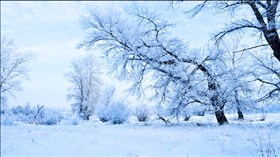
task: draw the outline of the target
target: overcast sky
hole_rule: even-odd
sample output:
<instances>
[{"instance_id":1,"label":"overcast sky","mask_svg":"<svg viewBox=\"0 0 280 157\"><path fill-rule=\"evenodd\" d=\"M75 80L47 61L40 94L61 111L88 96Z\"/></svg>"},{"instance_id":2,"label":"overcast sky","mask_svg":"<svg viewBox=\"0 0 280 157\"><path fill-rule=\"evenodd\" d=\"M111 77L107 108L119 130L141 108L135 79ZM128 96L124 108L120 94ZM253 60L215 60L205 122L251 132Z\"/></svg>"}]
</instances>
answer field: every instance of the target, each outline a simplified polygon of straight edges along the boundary
<instances>
[{"instance_id":1,"label":"overcast sky","mask_svg":"<svg viewBox=\"0 0 280 157\"><path fill-rule=\"evenodd\" d=\"M71 2L61 1L41 2L35 1L27 2L19 1L15 2L1 1L1 35L13 40L18 49L23 52L29 52L34 56L29 66L30 70L29 74L30 80L22 82L23 92L16 92L16 98L10 98L9 101L12 105L22 105L29 101L33 105L40 104L50 107L71 108L66 98L67 90L70 85L64 75L70 71L70 65L73 60L87 53L85 50L75 48L76 44L83 40L84 34L79 23L79 17L87 12L87 9L94 8L104 9L109 8L120 9L129 7L133 3L140 3L144 6L160 11L168 12L171 19L181 23L175 33L179 35L184 35L191 45L198 47L204 45L210 39L210 35L216 27L215 23L223 22L224 18L220 16L214 20L209 20L209 14L206 12L193 19L187 19L186 15L178 13L183 12L176 10L172 12L169 2L109 2L105 1L91 2L90 1L84 2L73 1ZM117 87L123 87L119 83L115 83ZM102 76L105 83L106 81L106 76ZM207 25L212 25L212 27L204 27Z\"/></svg>"}]
</instances>

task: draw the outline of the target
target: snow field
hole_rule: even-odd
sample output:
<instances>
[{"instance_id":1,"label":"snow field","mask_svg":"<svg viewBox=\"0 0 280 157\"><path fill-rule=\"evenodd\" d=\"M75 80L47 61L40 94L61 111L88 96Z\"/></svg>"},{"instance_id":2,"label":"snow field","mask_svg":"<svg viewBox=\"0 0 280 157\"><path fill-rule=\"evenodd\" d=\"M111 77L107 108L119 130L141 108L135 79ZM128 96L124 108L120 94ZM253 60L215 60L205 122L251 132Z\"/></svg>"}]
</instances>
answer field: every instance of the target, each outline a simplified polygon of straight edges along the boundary
<instances>
[{"instance_id":1,"label":"snow field","mask_svg":"<svg viewBox=\"0 0 280 157\"><path fill-rule=\"evenodd\" d=\"M228 115L230 121L230 125L218 126L214 120L213 115L206 115L206 117L192 117L189 122L172 123L166 126L162 121L156 120L152 120L146 123L135 122L131 119L129 123L118 125L113 125L109 123L102 123L98 121L83 122L77 125L65 125L63 124L51 126L30 124L24 124L1 126L1 157L14 156L183 156L187 157L198 156L247 156L261 156L260 149L273 148L276 152L280 153L280 114L268 114L265 121L251 121L254 119L258 119L261 115L252 115L246 116L248 120L243 122L235 120L235 115Z\"/></svg>"}]
</instances>

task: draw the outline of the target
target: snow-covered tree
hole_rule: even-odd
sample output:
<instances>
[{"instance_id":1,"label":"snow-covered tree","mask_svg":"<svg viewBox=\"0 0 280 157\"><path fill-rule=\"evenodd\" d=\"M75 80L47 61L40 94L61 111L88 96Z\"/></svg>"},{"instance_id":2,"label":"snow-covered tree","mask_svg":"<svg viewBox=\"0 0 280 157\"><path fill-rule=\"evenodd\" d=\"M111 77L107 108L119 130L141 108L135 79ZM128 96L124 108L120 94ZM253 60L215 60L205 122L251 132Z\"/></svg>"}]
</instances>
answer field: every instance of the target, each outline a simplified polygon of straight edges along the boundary
<instances>
[{"instance_id":1,"label":"snow-covered tree","mask_svg":"<svg viewBox=\"0 0 280 157\"><path fill-rule=\"evenodd\" d=\"M224 73L221 77L222 81L224 80L226 82L224 88L229 91L227 97L227 106L228 108L236 110L238 115L238 119L244 119L244 116L243 111L247 111L250 107L254 106L254 101L253 95L255 94L253 88L254 90L254 84L252 80L253 79L251 74L252 74L253 69L247 68L251 66L253 61L250 54L238 53L235 52L238 47L238 40L237 38L237 42L232 42L235 39L231 39L231 41L232 45L227 42L223 46L225 50L226 48L226 53L223 54L223 58L225 65L226 63L226 68L228 71Z\"/></svg>"},{"instance_id":2,"label":"snow-covered tree","mask_svg":"<svg viewBox=\"0 0 280 157\"><path fill-rule=\"evenodd\" d=\"M72 71L67 74L66 75L66 76L72 85L72 87L68 90L70 90L70 94L68 94L69 101L70 100L72 100L72 108L73 112L75 112L82 118L89 121L89 117L94 114L99 95L101 82L99 78L98 77L99 72L98 69L98 64L93 55L88 55L78 60L73 62L72 65Z\"/></svg>"},{"instance_id":3,"label":"snow-covered tree","mask_svg":"<svg viewBox=\"0 0 280 157\"><path fill-rule=\"evenodd\" d=\"M130 14L131 16L126 17L122 16L117 12L110 11L110 13L106 14L99 13L92 10L81 19L82 26L88 34L87 38L82 42L80 46L90 48L96 45L104 51L106 55L110 60L110 65L120 76L133 78L134 84L131 88L138 89L146 78L152 77L152 86L162 101L171 100L168 104L174 104L186 106L186 104L195 103L209 105L213 107L216 118L219 124L224 124L228 123L224 113L224 108L227 101L225 94L222 93L221 84L217 77L220 73L225 71L221 66L224 62L220 59L222 53L222 49L213 48L206 51L188 49L184 43L180 39L172 37L169 33L167 28L175 26L160 18L156 13L152 13L144 9L140 9L136 7Z\"/></svg>"},{"instance_id":4,"label":"snow-covered tree","mask_svg":"<svg viewBox=\"0 0 280 157\"><path fill-rule=\"evenodd\" d=\"M31 56L26 54L21 53L17 50L13 44L13 42L5 37L1 37L1 50L0 54L1 58L1 77L0 81L1 99L1 107L2 105L2 101L3 103L7 100L7 96L14 96L14 92L22 90L20 85L22 81L22 80L26 80L28 78L27 73L28 72L27 67L29 60L30 62Z\"/></svg>"},{"instance_id":5,"label":"snow-covered tree","mask_svg":"<svg viewBox=\"0 0 280 157\"><path fill-rule=\"evenodd\" d=\"M258 40L260 44L253 45L249 48L245 48L244 50L248 50L261 47L266 46L270 47L273 52L275 58L280 62L280 40L278 32L279 26L279 9L278 5L280 0L269 0L265 1L257 0L245 0L227 1L229 0L217 1L217 2L205 0L198 5L192 9L187 12L193 15L193 16L197 14L203 10L207 6L212 8L216 8L219 11L227 11L231 13L231 15L235 15L235 21L231 21L225 28L214 36L214 39L218 42L222 40L226 36L233 33L238 32L250 30L256 31L253 34L259 39L263 38L266 42L265 44L262 40ZM243 13L242 16L235 14L242 11L243 8L246 12L252 14L251 18Z\"/></svg>"}]
</instances>

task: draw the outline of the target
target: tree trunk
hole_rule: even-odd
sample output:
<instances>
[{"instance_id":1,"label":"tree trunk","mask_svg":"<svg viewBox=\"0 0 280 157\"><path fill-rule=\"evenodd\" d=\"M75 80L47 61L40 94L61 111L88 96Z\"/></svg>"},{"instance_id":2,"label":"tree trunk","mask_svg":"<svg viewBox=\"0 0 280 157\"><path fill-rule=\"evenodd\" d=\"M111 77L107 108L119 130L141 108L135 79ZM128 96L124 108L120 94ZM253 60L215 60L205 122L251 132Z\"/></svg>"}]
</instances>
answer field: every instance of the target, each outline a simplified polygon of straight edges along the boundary
<instances>
[{"instance_id":1,"label":"tree trunk","mask_svg":"<svg viewBox=\"0 0 280 157\"><path fill-rule=\"evenodd\" d=\"M280 61L280 41L278 33L276 28L269 30L263 30L264 35L266 40L273 51L273 53L276 59L278 59L279 63Z\"/></svg>"},{"instance_id":2,"label":"tree trunk","mask_svg":"<svg viewBox=\"0 0 280 157\"><path fill-rule=\"evenodd\" d=\"M244 116L239 106L241 105L241 104L238 98L240 98L238 96L238 92L236 88L234 91L235 95L235 99L236 103L237 107L236 105L238 115L238 119L240 120L244 120Z\"/></svg>"},{"instance_id":3,"label":"tree trunk","mask_svg":"<svg viewBox=\"0 0 280 157\"><path fill-rule=\"evenodd\" d=\"M265 37L265 38L269 45L273 51L273 53L276 59L278 59L279 63L280 61L280 41L278 33L276 29L272 29L272 30L265 32L267 31L263 31L265 34L266 32Z\"/></svg>"},{"instance_id":4,"label":"tree trunk","mask_svg":"<svg viewBox=\"0 0 280 157\"><path fill-rule=\"evenodd\" d=\"M227 118L226 117L224 113L224 108L225 104L224 99L220 97L220 92L219 94L218 89L220 86L217 82L216 80L207 69L203 64L196 64L198 63L194 64L197 65L198 69L199 69L206 75L208 84L208 90L214 92L215 94L210 98L212 106L215 108L215 114L217 121L219 124L220 125L228 124Z\"/></svg>"},{"instance_id":5,"label":"tree trunk","mask_svg":"<svg viewBox=\"0 0 280 157\"><path fill-rule=\"evenodd\" d=\"M277 30L276 26L276 21L275 19L277 11L278 1L274 1L276 2L273 4L269 4L266 9L266 16L262 15L259 9L256 4L258 2L254 1L248 1L248 3L252 9L258 21L261 26L261 29L263 33L266 40L270 46L276 59L280 62L280 39ZM267 21L266 23L264 19L266 17L267 17Z\"/></svg>"},{"instance_id":6,"label":"tree trunk","mask_svg":"<svg viewBox=\"0 0 280 157\"><path fill-rule=\"evenodd\" d=\"M280 44L279 40L277 40L269 43L271 48L272 48L274 56L278 59L279 63L280 61Z\"/></svg>"},{"instance_id":7,"label":"tree trunk","mask_svg":"<svg viewBox=\"0 0 280 157\"><path fill-rule=\"evenodd\" d=\"M217 121L219 124L220 125L228 124L228 122L227 118L226 118L223 110L218 110L214 112L216 113L215 114Z\"/></svg>"},{"instance_id":8,"label":"tree trunk","mask_svg":"<svg viewBox=\"0 0 280 157\"><path fill-rule=\"evenodd\" d=\"M213 107L214 107L215 111L215 114L217 121L219 124L220 125L228 124L228 121L225 115L224 110L225 102L223 102L222 97L221 99L218 95L218 92L217 95L214 96L210 99Z\"/></svg>"},{"instance_id":9,"label":"tree trunk","mask_svg":"<svg viewBox=\"0 0 280 157\"><path fill-rule=\"evenodd\" d=\"M238 106L237 107L238 119L240 120L244 120L244 116L242 112Z\"/></svg>"}]
</instances>

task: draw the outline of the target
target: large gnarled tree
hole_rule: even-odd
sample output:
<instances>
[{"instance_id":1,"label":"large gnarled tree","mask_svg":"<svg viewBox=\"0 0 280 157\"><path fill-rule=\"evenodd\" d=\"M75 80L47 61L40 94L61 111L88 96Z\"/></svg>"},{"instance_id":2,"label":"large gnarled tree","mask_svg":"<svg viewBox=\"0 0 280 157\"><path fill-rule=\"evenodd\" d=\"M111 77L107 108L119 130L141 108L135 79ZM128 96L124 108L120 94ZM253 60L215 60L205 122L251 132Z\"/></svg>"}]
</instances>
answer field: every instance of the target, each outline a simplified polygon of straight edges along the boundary
<instances>
[{"instance_id":1,"label":"large gnarled tree","mask_svg":"<svg viewBox=\"0 0 280 157\"><path fill-rule=\"evenodd\" d=\"M218 60L218 55L200 56L192 57L192 54L199 54L199 50L193 52L187 49L182 41L176 38L173 38L168 35L168 28L172 26L167 21L160 19L156 15L151 13L146 10L135 8L134 12L127 19L114 12L103 15L92 10L87 15L82 18L81 23L88 35L85 40L81 43L81 47L93 48L96 45L103 50L109 59L112 66L116 71L120 70L122 76L128 76L133 78L135 83L134 87L140 87L144 77L153 76L154 82L153 86L158 94L164 97L171 90L175 90L182 95L181 99L195 88L199 89L198 84L201 86L204 85L205 89L201 95L206 96L208 100L208 104L214 108L215 115L217 120L220 125L228 123L224 113L224 107L226 103L226 99L222 93L214 70L213 70L205 63L209 61ZM192 102L201 102L193 96L189 96L187 101L193 98ZM203 83L197 83L197 77ZM192 79L190 76L200 75ZM200 95L195 92L194 95ZM182 86L184 89L177 87Z\"/></svg>"}]
</instances>

